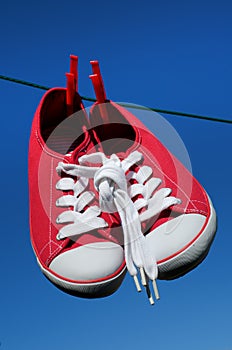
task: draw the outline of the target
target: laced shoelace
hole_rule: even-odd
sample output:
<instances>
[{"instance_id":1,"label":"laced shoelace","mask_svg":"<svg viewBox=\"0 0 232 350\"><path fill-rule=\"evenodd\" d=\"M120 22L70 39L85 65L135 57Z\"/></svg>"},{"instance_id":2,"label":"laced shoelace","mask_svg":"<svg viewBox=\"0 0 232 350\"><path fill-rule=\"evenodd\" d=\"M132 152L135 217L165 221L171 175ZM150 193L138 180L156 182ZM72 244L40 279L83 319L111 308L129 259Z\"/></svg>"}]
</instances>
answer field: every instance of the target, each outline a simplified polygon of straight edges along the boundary
<instances>
[{"instance_id":1,"label":"laced shoelace","mask_svg":"<svg viewBox=\"0 0 232 350\"><path fill-rule=\"evenodd\" d=\"M69 238L77 236L81 234L86 233L94 229L104 228L108 226L104 219L100 218L101 210L97 205L90 206L83 212L82 212L85 207L89 205L95 196L93 192L89 191L85 191L89 183L89 179L85 177L80 177L78 181L75 182L73 178L63 177L58 181L56 185L56 189L63 191L72 191L73 195L66 194L59 198L56 203L56 206L66 208L73 207L73 210L67 210L63 212L58 216L56 220L57 224L66 224L59 231L57 235L58 240L69 237ZM61 177L61 171L77 177L75 169L71 170L70 164L60 163L56 170Z\"/></svg>"},{"instance_id":2,"label":"laced shoelace","mask_svg":"<svg viewBox=\"0 0 232 350\"><path fill-rule=\"evenodd\" d=\"M72 237L85 232L98 228L107 227L107 223L103 219L99 217L101 211L109 213L118 212L121 222L123 232L124 240L125 259L128 271L133 278L137 289L140 293L141 287L137 275L139 270L142 284L146 289L150 303L155 304L149 286L149 281L151 279L156 299L159 299L159 294L156 282L158 275L158 270L156 258L151 255L144 236L142 232L142 223L150 219L155 220L163 210L167 209L171 206L180 203L180 200L170 195L172 190L168 188L157 189L161 183L161 179L151 177L152 171L151 167L145 165L140 167L137 172L130 169L142 162L143 158L141 152L135 151L130 154L127 158L121 160L114 154L109 157L100 152L95 153L83 156L79 158L79 165L73 164L59 163L57 169L58 175L62 173L80 178L76 183L72 178L64 177L57 184L56 188L63 191L72 190L74 195L64 195L57 202L58 206L66 207L73 206L73 211L68 210L59 215L57 219L58 223L68 224L59 231L57 238L60 239L67 237ZM89 181L89 179L93 179L96 190L99 192L99 207L95 206L90 207L82 213L80 213L92 200L95 195L90 191L85 191ZM90 166L87 164L101 164L101 166ZM131 184L130 180L135 180L136 183Z\"/></svg>"}]
</instances>

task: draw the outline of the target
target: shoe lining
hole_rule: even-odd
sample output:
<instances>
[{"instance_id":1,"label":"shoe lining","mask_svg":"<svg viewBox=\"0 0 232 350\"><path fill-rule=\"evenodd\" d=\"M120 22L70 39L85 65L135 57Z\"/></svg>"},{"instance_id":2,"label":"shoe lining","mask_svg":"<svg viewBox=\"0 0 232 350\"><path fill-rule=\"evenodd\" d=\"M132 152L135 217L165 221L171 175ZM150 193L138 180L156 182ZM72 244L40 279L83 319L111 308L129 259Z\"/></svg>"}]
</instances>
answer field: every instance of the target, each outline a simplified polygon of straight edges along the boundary
<instances>
[{"instance_id":1,"label":"shoe lining","mask_svg":"<svg viewBox=\"0 0 232 350\"><path fill-rule=\"evenodd\" d=\"M61 154L65 154L72 151L79 145L83 142L84 138L83 129L83 125L87 126L87 121L85 113L82 109L82 103L79 95L77 93L74 98L74 112L78 112L67 118L66 95L66 90L55 90L50 92L50 93L45 100L41 109L40 122L40 127L41 135L48 148L52 150Z\"/></svg>"},{"instance_id":2,"label":"shoe lining","mask_svg":"<svg viewBox=\"0 0 232 350\"><path fill-rule=\"evenodd\" d=\"M101 111L101 106L95 105L90 116L90 122L97 136L106 155L111 155L112 153L125 152L134 144L136 138L136 134L134 129L119 111L110 103L106 103ZM109 117L110 122L107 121Z\"/></svg>"}]
</instances>

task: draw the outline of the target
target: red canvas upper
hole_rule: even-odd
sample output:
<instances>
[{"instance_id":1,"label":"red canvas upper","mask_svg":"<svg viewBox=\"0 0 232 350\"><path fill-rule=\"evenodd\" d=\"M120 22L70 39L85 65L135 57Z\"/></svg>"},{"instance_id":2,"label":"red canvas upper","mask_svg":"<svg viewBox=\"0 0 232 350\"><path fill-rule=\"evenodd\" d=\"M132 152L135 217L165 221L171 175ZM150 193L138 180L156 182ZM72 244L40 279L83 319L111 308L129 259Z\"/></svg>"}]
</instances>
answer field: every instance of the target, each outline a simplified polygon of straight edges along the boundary
<instances>
[{"instance_id":1,"label":"red canvas upper","mask_svg":"<svg viewBox=\"0 0 232 350\"><path fill-rule=\"evenodd\" d=\"M142 228L148 233L155 228L169 220L173 217L183 214L200 214L206 216L206 223L209 212L209 204L207 195L204 189L186 168L181 163L139 120L126 109L111 101L103 105L96 103L92 108L90 114L90 123L98 145L103 152L109 155L114 153L118 155L120 159L124 159L132 152L136 150L142 153L144 157L143 165L147 165L151 167L153 171L152 176L162 180L160 187L170 188L172 191L171 195L181 200L181 204L174 205L171 209L164 211L154 223L149 223L147 228ZM196 238L198 233L196 231Z\"/></svg>"},{"instance_id":2,"label":"red canvas upper","mask_svg":"<svg viewBox=\"0 0 232 350\"><path fill-rule=\"evenodd\" d=\"M81 235L75 242L68 238L61 240L57 240L57 234L62 225L56 223L57 216L65 209L56 206L56 201L63 194L56 189L56 184L60 178L57 173L56 169L59 162L72 163L78 164L78 158L86 153L97 152L88 131L88 120L79 95L76 93L74 100L74 115L67 117L65 99L66 89L56 88L48 91L42 99L36 111L32 125L29 149L29 182L30 204L30 229L33 248L40 263L43 267L48 268L52 260L62 252L87 243L105 241L105 237L109 240L115 240L110 238L110 227L114 224L113 220L108 218L108 214L105 214L109 227L98 232L90 233ZM94 190L90 181L88 190ZM92 204L98 205L97 198Z\"/></svg>"}]
</instances>

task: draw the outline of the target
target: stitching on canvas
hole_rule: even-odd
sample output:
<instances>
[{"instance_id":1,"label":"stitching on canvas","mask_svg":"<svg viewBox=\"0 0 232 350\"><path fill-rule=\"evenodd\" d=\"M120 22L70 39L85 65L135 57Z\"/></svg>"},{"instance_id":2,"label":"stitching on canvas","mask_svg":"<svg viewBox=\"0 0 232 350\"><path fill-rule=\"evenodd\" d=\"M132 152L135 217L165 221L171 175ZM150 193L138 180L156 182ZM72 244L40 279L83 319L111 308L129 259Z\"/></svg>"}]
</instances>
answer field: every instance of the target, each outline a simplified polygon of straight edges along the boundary
<instances>
[{"instance_id":1,"label":"stitching on canvas","mask_svg":"<svg viewBox=\"0 0 232 350\"><path fill-rule=\"evenodd\" d=\"M207 212L206 212L203 210L197 210L197 213L201 214L205 216L207 216ZM191 212L196 213L196 210L194 209L186 209L186 213L193 213Z\"/></svg>"},{"instance_id":2,"label":"stitching on canvas","mask_svg":"<svg viewBox=\"0 0 232 350\"><path fill-rule=\"evenodd\" d=\"M207 204L204 202L197 200L193 200L195 199L191 200L191 202L196 202L203 205L207 207Z\"/></svg>"},{"instance_id":3,"label":"stitching on canvas","mask_svg":"<svg viewBox=\"0 0 232 350\"><path fill-rule=\"evenodd\" d=\"M52 237L51 239L52 233L52 209L53 191L53 187L52 189L53 183L53 157L51 160L51 165L50 182L50 195L49 212L49 252L51 256L52 249L51 245L52 241Z\"/></svg>"},{"instance_id":4,"label":"stitching on canvas","mask_svg":"<svg viewBox=\"0 0 232 350\"><path fill-rule=\"evenodd\" d=\"M62 247L62 245L60 245L56 242L55 242L52 240L51 242L47 242L40 251L39 254L41 255L48 246L52 243L56 245L58 247L55 249L61 249Z\"/></svg>"},{"instance_id":5,"label":"stitching on canvas","mask_svg":"<svg viewBox=\"0 0 232 350\"><path fill-rule=\"evenodd\" d=\"M48 155L62 160L63 158L63 157L61 154L60 156L52 153L47 150L42 143L39 137L38 132L36 129L35 135L38 142L43 151L44 152Z\"/></svg>"},{"instance_id":6,"label":"stitching on canvas","mask_svg":"<svg viewBox=\"0 0 232 350\"><path fill-rule=\"evenodd\" d=\"M51 243L55 244L57 247L55 250L54 249L51 256L49 256L48 260L49 259L56 254L56 252L63 248L63 245L60 245L56 243L56 242L52 240Z\"/></svg>"}]
</instances>

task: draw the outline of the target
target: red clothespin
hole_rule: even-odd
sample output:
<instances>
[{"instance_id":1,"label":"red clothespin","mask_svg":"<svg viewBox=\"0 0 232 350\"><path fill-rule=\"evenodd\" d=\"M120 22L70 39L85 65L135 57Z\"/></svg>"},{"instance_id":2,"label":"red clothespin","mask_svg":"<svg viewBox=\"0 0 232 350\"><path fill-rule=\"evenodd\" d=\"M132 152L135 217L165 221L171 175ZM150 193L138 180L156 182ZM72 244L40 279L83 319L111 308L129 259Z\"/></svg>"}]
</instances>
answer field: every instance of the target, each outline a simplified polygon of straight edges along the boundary
<instances>
[{"instance_id":1,"label":"red clothespin","mask_svg":"<svg viewBox=\"0 0 232 350\"><path fill-rule=\"evenodd\" d=\"M100 70L99 63L98 61L90 61L92 68L93 74L89 76L92 81L93 85L97 100L98 103L105 103L106 101L106 94L102 77Z\"/></svg>"},{"instance_id":2,"label":"red clothespin","mask_svg":"<svg viewBox=\"0 0 232 350\"><path fill-rule=\"evenodd\" d=\"M74 55L70 55L70 73L74 75L74 81L75 87L75 91L78 91L78 67L77 69L78 65L78 57Z\"/></svg>"},{"instance_id":3,"label":"red clothespin","mask_svg":"<svg viewBox=\"0 0 232 350\"><path fill-rule=\"evenodd\" d=\"M67 112L68 116L72 114L74 111L74 97L78 87L78 72L77 68L78 62L78 57L73 55L70 55L70 73L66 73L66 98Z\"/></svg>"},{"instance_id":4,"label":"red clothespin","mask_svg":"<svg viewBox=\"0 0 232 350\"><path fill-rule=\"evenodd\" d=\"M108 114L107 105L107 101L106 94L102 77L100 70L99 63L98 61L90 61L90 62L92 66L92 70L93 74L89 76L92 82L94 89L97 101L97 104L99 104L99 108L102 119L104 123L110 123L109 112Z\"/></svg>"}]
</instances>

